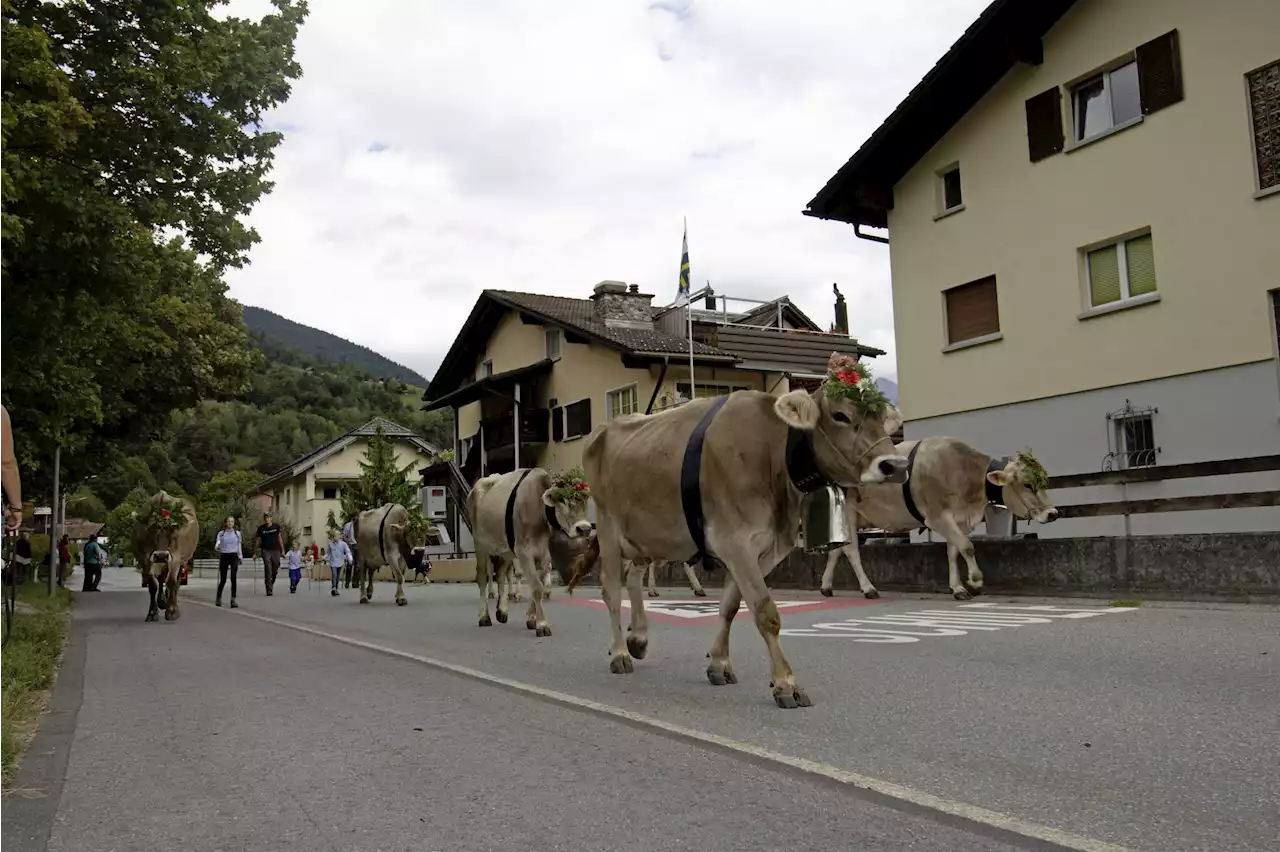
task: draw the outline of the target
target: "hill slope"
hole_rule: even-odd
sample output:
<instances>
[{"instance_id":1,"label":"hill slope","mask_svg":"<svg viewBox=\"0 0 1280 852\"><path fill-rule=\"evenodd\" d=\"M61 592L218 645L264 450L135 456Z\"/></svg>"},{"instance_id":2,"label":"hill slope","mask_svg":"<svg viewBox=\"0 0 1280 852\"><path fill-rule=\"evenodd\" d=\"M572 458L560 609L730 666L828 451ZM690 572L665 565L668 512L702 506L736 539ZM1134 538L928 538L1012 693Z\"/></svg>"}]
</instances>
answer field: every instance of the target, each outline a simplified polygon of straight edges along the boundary
<instances>
[{"instance_id":1,"label":"hill slope","mask_svg":"<svg viewBox=\"0 0 1280 852\"><path fill-rule=\"evenodd\" d=\"M425 388L429 381L413 370L396 363L369 349L324 331L297 323L265 309L244 305L243 310L244 322L255 335L264 337L280 347L337 364L350 364L380 378L394 378L406 383Z\"/></svg>"}]
</instances>

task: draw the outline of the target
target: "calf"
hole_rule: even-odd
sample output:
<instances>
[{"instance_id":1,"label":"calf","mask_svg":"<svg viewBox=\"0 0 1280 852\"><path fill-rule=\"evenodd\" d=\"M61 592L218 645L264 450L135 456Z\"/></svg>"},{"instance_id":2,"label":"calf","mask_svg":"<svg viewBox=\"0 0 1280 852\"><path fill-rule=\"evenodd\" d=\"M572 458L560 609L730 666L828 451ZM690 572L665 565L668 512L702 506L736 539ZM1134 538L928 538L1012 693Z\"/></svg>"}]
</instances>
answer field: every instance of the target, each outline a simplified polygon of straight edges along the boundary
<instances>
[{"instance_id":1,"label":"calf","mask_svg":"<svg viewBox=\"0 0 1280 852\"><path fill-rule=\"evenodd\" d=\"M1045 470L1029 451L1019 452L1013 460L995 459L952 437L933 437L898 444L896 449L909 459L910 479L903 485L868 485L849 490L846 506L851 530L877 528L896 534L926 527L942 535L947 543L950 589L957 600L966 600L983 585L982 574L977 565L969 534L984 518L987 505L1006 505L1017 517L1042 523L1054 521L1058 514L1047 493L1048 479ZM865 598L876 598L880 595L867 577L860 560L856 535L849 545L829 551L820 589L823 596L832 596L834 570L842 553L849 559ZM960 582L956 555L963 556L968 568L968 588Z\"/></svg>"}]
</instances>

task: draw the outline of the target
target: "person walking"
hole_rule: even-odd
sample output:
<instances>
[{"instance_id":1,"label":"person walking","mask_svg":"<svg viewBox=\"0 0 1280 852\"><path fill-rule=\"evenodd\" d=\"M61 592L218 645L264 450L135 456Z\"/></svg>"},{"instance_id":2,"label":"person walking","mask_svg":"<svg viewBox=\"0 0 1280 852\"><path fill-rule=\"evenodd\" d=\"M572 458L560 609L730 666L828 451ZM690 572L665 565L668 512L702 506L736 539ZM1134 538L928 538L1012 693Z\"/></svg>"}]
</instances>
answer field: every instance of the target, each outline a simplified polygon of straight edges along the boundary
<instances>
[{"instance_id":1,"label":"person walking","mask_svg":"<svg viewBox=\"0 0 1280 852\"><path fill-rule=\"evenodd\" d=\"M224 526L218 532L215 539L215 547L219 554L219 579L215 601L216 606L222 606L222 594L229 574L230 574L231 590L230 608L239 608L236 601L237 589L237 573L242 557L242 544L240 531L236 530L234 517L228 516L224 522Z\"/></svg>"},{"instance_id":2,"label":"person walking","mask_svg":"<svg viewBox=\"0 0 1280 852\"><path fill-rule=\"evenodd\" d=\"M348 521L343 528L342 533L342 539L347 545L351 555L350 560L346 567L344 585L347 589L351 587L353 570L356 560L355 556L357 547L356 537L353 518Z\"/></svg>"},{"instance_id":3,"label":"person walking","mask_svg":"<svg viewBox=\"0 0 1280 852\"><path fill-rule=\"evenodd\" d=\"M57 585L63 586L70 573L70 566L71 556L69 536L64 534L58 542L58 562Z\"/></svg>"},{"instance_id":4,"label":"person walking","mask_svg":"<svg viewBox=\"0 0 1280 852\"><path fill-rule=\"evenodd\" d=\"M17 463L10 418L6 408L0 404L0 484L3 492L4 502L5 528L10 532L16 532L21 525L23 513L22 508L22 495L20 471Z\"/></svg>"},{"instance_id":5,"label":"person walking","mask_svg":"<svg viewBox=\"0 0 1280 852\"><path fill-rule=\"evenodd\" d=\"M339 596L339 583L342 576L343 566L353 559L350 549L345 541L341 539L336 531L331 531L327 552L327 559L331 573L331 596Z\"/></svg>"},{"instance_id":6,"label":"person walking","mask_svg":"<svg viewBox=\"0 0 1280 852\"><path fill-rule=\"evenodd\" d=\"M254 552L255 558L260 550L264 565L264 580L265 592L267 596L272 596L274 583L276 579L281 562L282 552L282 538L280 525L274 523L272 514L268 511L264 516L264 521L257 529L254 536L255 542Z\"/></svg>"},{"instance_id":7,"label":"person walking","mask_svg":"<svg viewBox=\"0 0 1280 852\"><path fill-rule=\"evenodd\" d=\"M93 533L86 544L83 553L83 560L84 578L82 592L96 592L102 577L103 567L107 557L106 552L98 542L98 533Z\"/></svg>"},{"instance_id":8,"label":"person walking","mask_svg":"<svg viewBox=\"0 0 1280 852\"><path fill-rule=\"evenodd\" d=\"M302 574L302 556L299 543L295 540L287 554L287 563L290 586L290 593L296 593L297 586L300 581Z\"/></svg>"},{"instance_id":9,"label":"person walking","mask_svg":"<svg viewBox=\"0 0 1280 852\"><path fill-rule=\"evenodd\" d=\"M17 574L16 582L23 583L29 579L32 560L32 550L28 532L25 528L20 531L19 537L14 546L14 555L13 560Z\"/></svg>"}]
</instances>

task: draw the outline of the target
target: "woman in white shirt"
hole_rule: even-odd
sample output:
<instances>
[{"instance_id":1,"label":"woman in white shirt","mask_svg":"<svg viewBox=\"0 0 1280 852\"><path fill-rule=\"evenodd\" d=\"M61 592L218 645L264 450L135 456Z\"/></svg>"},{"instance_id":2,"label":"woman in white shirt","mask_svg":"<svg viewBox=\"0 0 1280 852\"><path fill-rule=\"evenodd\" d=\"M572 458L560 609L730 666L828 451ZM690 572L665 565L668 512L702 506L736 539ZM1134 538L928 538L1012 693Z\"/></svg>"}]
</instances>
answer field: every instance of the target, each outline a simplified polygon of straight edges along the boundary
<instances>
[{"instance_id":1,"label":"woman in white shirt","mask_svg":"<svg viewBox=\"0 0 1280 852\"><path fill-rule=\"evenodd\" d=\"M229 516L225 519L223 528L218 531L215 541L215 546L219 554L219 580L215 602L216 606L222 606L222 594L229 572L231 581L231 608L239 608L236 601L237 587L236 575L242 558L242 544L240 531L236 530L234 517Z\"/></svg>"}]
</instances>

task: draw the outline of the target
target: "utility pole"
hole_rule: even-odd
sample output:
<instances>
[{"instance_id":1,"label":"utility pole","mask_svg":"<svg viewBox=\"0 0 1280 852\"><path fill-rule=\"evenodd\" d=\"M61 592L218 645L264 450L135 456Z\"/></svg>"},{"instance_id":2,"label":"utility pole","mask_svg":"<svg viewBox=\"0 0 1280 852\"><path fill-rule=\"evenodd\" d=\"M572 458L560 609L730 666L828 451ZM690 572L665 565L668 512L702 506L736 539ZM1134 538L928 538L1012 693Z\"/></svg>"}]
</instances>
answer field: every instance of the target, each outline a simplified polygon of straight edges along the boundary
<instances>
[{"instance_id":1,"label":"utility pole","mask_svg":"<svg viewBox=\"0 0 1280 852\"><path fill-rule=\"evenodd\" d=\"M55 594L56 584L55 572L59 570L57 547L58 546L60 481L60 443L55 449L54 467L52 491L52 502L50 520L49 562L48 587L48 594L51 598Z\"/></svg>"}]
</instances>

